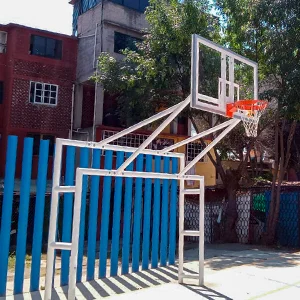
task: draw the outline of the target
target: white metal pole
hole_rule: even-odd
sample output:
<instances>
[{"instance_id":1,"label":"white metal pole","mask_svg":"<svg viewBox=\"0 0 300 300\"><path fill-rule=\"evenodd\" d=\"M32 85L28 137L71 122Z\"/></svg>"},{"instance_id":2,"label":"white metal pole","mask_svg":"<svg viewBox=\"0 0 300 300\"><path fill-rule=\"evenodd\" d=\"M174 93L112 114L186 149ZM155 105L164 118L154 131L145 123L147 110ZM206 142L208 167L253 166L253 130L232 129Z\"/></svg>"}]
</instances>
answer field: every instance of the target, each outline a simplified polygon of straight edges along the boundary
<instances>
[{"instance_id":1,"label":"white metal pole","mask_svg":"<svg viewBox=\"0 0 300 300\"><path fill-rule=\"evenodd\" d=\"M190 96L188 96L185 100L181 102L179 106L172 112L162 124L158 126L158 127L137 149L119 168L117 171L119 173L123 172L128 165L150 144L154 139L154 138L158 136L163 129L190 103Z\"/></svg>"},{"instance_id":2,"label":"white metal pole","mask_svg":"<svg viewBox=\"0 0 300 300\"><path fill-rule=\"evenodd\" d=\"M200 200L199 207L199 233L200 231L199 240L199 285L203 285L204 283L204 229L205 211L205 207L204 203L205 199L204 200L205 191L205 187L204 178L203 178L201 179L200 180L200 191L199 202Z\"/></svg>"},{"instance_id":3,"label":"white metal pole","mask_svg":"<svg viewBox=\"0 0 300 300\"><path fill-rule=\"evenodd\" d=\"M199 43L196 36L195 33L192 37L192 41L191 60L191 89L192 105L195 107L198 99L199 85L199 53L200 49L199 47Z\"/></svg>"},{"instance_id":4,"label":"white metal pole","mask_svg":"<svg viewBox=\"0 0 300 300\"><path fill-rule=\"evenodd\" d=\"M80 224L80 215L81 209L82 191L83 175L81 169L77 168L76 173L76 182L74 203L73 220L71 253L69 271L69 281L68 296L68 300L75 300L76 283L77 269L78 246L79 242Z\"/></svg>"},{"instance_id":5,"label":"white metal pole","mask_svg":"<svg viewBox=\"0 0 300 300\"><path fill-rule=\"evenodd\" d=\"M185 174L205 155L223 138L242 120L237 119L233 119L231 120L232 124L229 126L217 137L198 155L185 167L183 171L181 171L179 175L181 176L181 175Z\"/></svg>"},{"instance_id":6,"label":"white metal pole","mask_svg":"<svg viewBox=\"0 0 300 300\"><path fill-rule=\"evenodd\" d=\"M134 125L115 134L97 143L99 147L109 143L125 135L130 133L147 125L153 122L166 116L176 110L182 103L183 102L181 102L161 112L160 112L153 116Z\"/></svg>"},{"instance_id":7,"label":"white metal pole","mask_svg":"<svg viewBox=\"0 0 300 300\"><path fill-rule=\"evenodd\" d=\"M229 100L230 102L234 102L234 82L235 78L234 71L234 64L235 62L233 57L229 57L229 79L230 83L229 88Z\"/></svg>"},{"instance_id":8,"label":"white metal pole","mask_svg":"<svg viewBox=\"0 0 300 300\"><path fill-rule=\"evenodd\" d=\"M184 198L185 180L181 178L179 182L179 227L178 225L179 231L178 254L179 258L178 275L178 281L181 285L183 282L183 272L184 252L184 233L183 235L184 227ZM184 168L185 164L185 157L181 157L183 158L180 158L180 172L182 172Z\"/></svg>"},{"instance_id":9,"label":"white metal pole","mask_svg":"<svg viewBox=\"0 0 300 300\"><path fill-rule=\"evenodd\" d=\"M107 144L103 146L99 146L98 143L87 141L61 139L63 145L68 146L66 145L84 148L97 149L102 149L116 151L130 152L134 152L137 148L124 146L113 145ZM160 156L175 157L179 157L184 154L174 152L166 153L159 153L159 151L155 150L148 149L144 149L142 154L147 154Z\"/></svg>"},{"instance_id":10,"label":"white metal pole","mask_svg":"<svg viewBox=\"0 0 300 300\"><path fill-rule=\"evenodd\" d=\"M57 188L60 184L61 171L62 153L63 148L62 141L63 140L57 139L56 142L54 163L53 182L52 190L51 205L49 231L48 241L47 260L47 265L45 285L45 291L44 300L51 300L52 287L54 267L54 260L55 256L54 255L55 249L51 246L56 240L57 219L58 211L59 191Z\"/></svg>"},{"instance_id":11,"label":"white metal pole","mask_svg":"<svg viewBox=\"0 0 300 300\"><path fill-rule=\"evenodd\" d=\"M178 174L161 173L149 172L126 171L125 171L120 174L118 174L116 170L111 171L103 169L79 168L82 170L83 175L96 176L105 176L122 177L139 178L160 179L167 179L171 180L174 179L178 180L179 178ZM199 180L200 176L194 175L184 175L183 178L187 180Z\"/></svg>"},{"instance_id":12,"label":"white metal pole","mask_svg":"<svg viewBox=\"0 0 300 300\"><path fill-rule=\"evenodd\" d=\"M199 139L221 129L228 126L232 123L232 120L228 120L230 121L227 121L214 127L200 133L175 144L165 148L159 151L159 152L163 154L171 151L179 147L187 144L194 141Z\"/></svg>"},{"instance_id":13,"label":"white metal pole","mask_svg":"<svg viewBox=\"0 0 300 300\"><path fill-rule=\"evenodd\" d=\"M254 100L258 100L258 65L256 64L254 68Z\"/></svg>"},{"instance_id":14,"label":"white metal pole","mask_svg":"<svg viewBox=\"0 0 300 300\"><path fill-rule=\"evenodd\" d=\"M223 110L225 109L226 97L226 92L227 72L227 58L226 54L222 52L221 55L221 79L222 77L221 84L221 95L220 93L221 100L219 105L220 105Z\"/></svg>"}]
</instances>

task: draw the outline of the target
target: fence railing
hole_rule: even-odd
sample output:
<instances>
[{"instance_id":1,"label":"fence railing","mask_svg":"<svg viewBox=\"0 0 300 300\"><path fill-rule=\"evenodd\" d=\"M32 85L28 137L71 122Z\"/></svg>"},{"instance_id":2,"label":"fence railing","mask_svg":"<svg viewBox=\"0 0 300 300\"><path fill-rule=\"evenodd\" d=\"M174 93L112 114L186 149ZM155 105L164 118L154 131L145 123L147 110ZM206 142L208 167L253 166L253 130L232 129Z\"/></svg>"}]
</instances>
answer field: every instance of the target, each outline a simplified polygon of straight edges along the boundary
<instances>
[{"instance_id":1,"label":"fence railing","mask_svg":"<svg viewBox=\"0 0 300 300\"><path fill-rule=\"evenodd\" d=\"M266 224L270 202L271 191L269 187L260 188L254 187L247 189L242 189L237 192L237 208L238 218L236 222L236 231L239 243L261 244L262 240L262 235L266 228ZM289 247L300 247L300 186L298 187L282 187L280 199L280 213L276 233L276 240L278 245ZM205 209L205 242L210 243L220 242L224 236L225 232L226 208L227 202L221 199L218 201L210 202L206 202ZM198 222L199 206L192 201L186 203L185 208L185 219L187 228L191 230L197 228ZM198 239L193 237L190 241L195 241Z\"/></svg>"},{"instance_id":2,"label":"fence railing","mask_svg":"<svg viewBox=\"0 0 300 300\"><path fill-rule=\"evenodd\" d=\"M130 268L134 273L142 269L154 268L161 264L175 264L177 216L177 180L155 180L138 178L134 179L127 179L91 176L86 178L82 202L81 223L77 280L88 280L128 272ZM43 287L46 268L46 246L48 237L51 196L47 188L47 176L49 160L49 143L46 139L40 141L37 178L34 182L36 189L32 193L32 172L33 142L32 138L25 138L23 152L18 154L18 137L9 135L7 144L4 188L0 196L0 296L6 296L9 290L15 294L30 291L36 291ZM68 146L63 154L62 179L65 185L73 185L75 167L87 167L92 163L92 168L109 167L116 164L120 165L125 159L125 152L118 152L116 158L111 151L91 150L82 147L79 152L72 146ZM60 197L57 234L57 241L70 242L72 225L73 195L67 193ZM171 173L177 172L177 158L165 159L157 155L155 165L152 155L139 155L139 164L132 164L130 168L149 171L154 167L167 169ZM56 251L55 286L68 284L70 250ZM22 172L20 180L20 192L15 192L17 155L22 155Z\"/></svg>"},{"instance_id":3,"label":"fence railing","mask_svg":"<svg viewBox=\"0 0 300 300\"><path fill-rule=\"evenodd\" d=\"M80 266L78 276L79 281L85 279L89 280L104 275L109 267L109 275L116 276L122 269L122 257L126 257L126 265L123 265L123 271L128 269L128 258L134 272L141 268L156 267L161 259L166 263L166 257L169 264L175 264L176 235L177 193L177 183L173 180L160 181L140 178L127 180L120 178L112 179L105 187L110 189L109 197L103 194L103 179L93 176L86 183L83 206L80 245ZM4 187L0 195L0 296L5 296L10 289L15 294L25 291L23 286L28 286L31 292L40 289L44 284L46 253L51 196L47 188L47 177L49 161L49 140L40 140L37 177L34 183L36 187L32 193L33 138L25 138L23 152L18 154L18 137L9 135L7 146ZM238 220L235 226L240 243L260 243L265 226L270 200L270 190L266 188L241 189L237 195ZM300 188L282 188L279 222L277 228L277 242L283 246L300 247ZM92 162L93 169L120 163L124 160L124 153L106 155L106 151L96 150L90 151L83 147L79 152L70 146L64 154L63 180L66 185L74 185L74 171L77 166L86 167ZM210 243L219 241L224 233L226 202L222 200L214 202L205 202L205 242ZM57 240L66 242L70 241L72 220L73 198L72 194L66 194L60 197ZM152 155L146 155L139 158L141 164L137 167L147 171L153 168L169 168L170 172L176 173L177 163L175 158L170 161L157 157L154 165ZM56 285L66 285L68 280L69 251L64 250L56 253L57 266L56 271ZM185 201L185 229L196 230L199 226L199 205L193 202ZM22 155L22 172L20 180L20 191L15 193L17 155ZM108 238L107 246L101 246L100 235L104 225ZM125 256L123 252L123 229L126 227L126 245L131 245ZM107 264L99 266L99 257L108 257ZM111 206L103 205L103 201L109 201ZM168 229L167 238L161 234ZM103 206L106 210L103 224ZM164 221L160 213L163 209ZM140 189L135 186L142 187L142 198ZM168 220L166 228L165 215ZM169 193L165 193L167 185ZM127 197L123 197L126 189ZM162 197L165 203L162 207ZM160 246L163 237L163 247ZM101 252L104 247L106 253ZM191 240L197 240L194 236Z\"/></svg>"}]
</instances>

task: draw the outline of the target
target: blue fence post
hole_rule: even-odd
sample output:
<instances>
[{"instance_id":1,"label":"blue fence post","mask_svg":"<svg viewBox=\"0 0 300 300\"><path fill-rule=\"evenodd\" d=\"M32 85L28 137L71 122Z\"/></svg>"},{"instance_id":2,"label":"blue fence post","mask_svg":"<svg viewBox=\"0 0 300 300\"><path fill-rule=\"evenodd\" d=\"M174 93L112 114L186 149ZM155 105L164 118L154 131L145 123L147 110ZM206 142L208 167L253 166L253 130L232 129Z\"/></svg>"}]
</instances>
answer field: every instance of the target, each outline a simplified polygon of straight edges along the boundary
<instances>
[{"instance_id":1,"label":"blue fence post","mask_svg":"<svg viewBox=\"0 0 300 300\"><path fill-rule=\"evenodd\" d=\"M160 262L161 266L166 266L167 260L167 256L168 234L168 230L169 218L168 214L169 204L169 182L168 178L163 180L162 195L162 202L161 223L161 235L160 256ZM170 165L170 158L168 157L164 157L163 162L163 172L165 173L169 173Z\"/></svg>"},{"instance_id":2,"label":"blue fence post","mask_svg":"<svg viewBox=\"0 0 300 300\"><path fill-rule=\"evenodd\" d=\"M30 292L39 290L40 275L41 255L42 243L44 220L45 195L46 191L47 179L48 161L49 149L49 140L41 140L40 142L39 157L38 166L37 185L35 207L33 239L32 254L31 274L30 279Z\"/></svg>"},{"instance_id":3,"label":"blue fence post","mask_svg":"<svg viewBox=\"0 0 300 300\"><path fill-rule=\"evenodd\" d=\"M64 242L71 242L71 229L72 225L73 203L73 193L64 193L63 213L63 217L62 240ZM66 163L65 180L65 185L70 186L74 186L75 162L75 146L68 146L67 149ZM61 285L68 285L69 268L69 264L70 250L62 250L61 255Z\"/></svg>"},{"instance_id":4,"label":"blue fence post","mask_svg":"<svg viewBox=\"0 0 300 300\"><path fill-rule=\"evenodd\" d=\"M100 177L98 176L92 176L91 179L90 208L89 206L89 222L88 237L87 270L87 280L89 281L94 279L95 271L96 247L97 222L98 206L99 191L99 187ZM97 149L93 149L93 162L92 167L95 169L99 169L100 167L101 150Z\"/></svg>"},{"instance_id":5,"label":"blue fence post","mask_svg":"<svg viewBox=\"0 0 300 300\"><path fill-rule=\"evenodd\" d=\"M169 240L169 262L170 266L175 264L176 244L176 225L177 205L177 189L178 181L174 178L171 182L171 186L170 207L170 219ZM178 172L178 159L176 158L172 158L172 173L174 174Z\"/></svg>"},{"instance_id":6,"label":"blue fence post","mask_svg":"<svg viewBox=\"0 0 300 300\"><path fill-rule=\"evenodd\" d=\"M0 241L0 297L5 296L6 292L7 275L9 250L10 240L11 222L12 210L14 187L14 180L16 163L17 149L17 144L18 138L15 136L9 136L8 139L6 158L5 176L4 183L4 191L1 222Z\"/></svg>"},{"instance_id":7,"label":"blue fence post","mask_svg":"<svg viewBox=\"0 0 300 300\"><path fill-rule=\"evenodd\" d=\"M141 225L141 218L142 196L142 182L143 182L142 178L136 178L135 187L135 193L134 214L134 222L133 237L132 258L132 270L133 272L137 272L139 271L140 249L140 239L141 231L140 233ZM140 155L137 157L136 170L137 171L143 171L143 167L144 155Z\"/></svg>"},{"instance_id":8,"label":"blue fence post","mask_svg":"<svg viewBox=\"0 0 300 300\"><path fill-rule=\"evenodd\" d=\"M154 195L153 216L153 222L152 243L152 257L151 266L155 269L158 265L158 260L159 240L160 218L160 209L161 187L161 183L160 179L155 179L154 182ZM161 166L161 157L156 155L155 160L155 172L160 172Z\"/></svg>"},{"instance_id":9,"label":"blue fence post","mask_svg":"<svg viewBox=\"0 0 300 300\"><path fill-rule=\"evenodd\" d=\"M21 185L20 192L19 216L18 219L17 243L16 252L16 265L15 270L14 291L14 295L23 292L24 272L26 251L27 231L28 222L29 204L30 197L31 175L32 165L33 143L33 138L25 138L24 143L22 165Z\"/></svg>"},{"instance_id":10,"label":"blue fence post","mask_svg":"<svg viewBox=\"0 0 300 300\"><path fill-rule=\"evenodd\" d=\"M107 259L108 239L108 235L110 211L110 201L112 176L104 176L103 187L102 210L101 223L100 242L99 265L99 278L104 278L106 275ZM105 152L105 163L104 167L107 171L112 169L112 155L113 153L110 149Z\"/></svg>"},{"instance_id":11,"label":"blue fence post","mask_svg":"<svg viewBox=\"0 0 300 300\"><path fill-rule=\"evenodd\" d=\"M118 272L118 262L120 242L120 226L121 212L122 192L122 188L123 178L121 177L116 177L115 181L114 198L113 224L112 229L112 233L111 256L111 264L110 275L112 276L116 276ZM117 168L121 166L124 161L124 152L118 152L117 155L117 159L116 166Z\"/></svg>"},{"instance_id":12,"label":"blue fence post","mask_svg":"<svg viewBox=\"0 0 300 300\"><path fill-rule=\"evenodd\" d=\"M86 204L87 188L88 180L88 176L84 175L83 177L82 196L81 205L80 224L79 241L78 250L77 271L77 281L81 281L82 277L82 265L84 248L85 226ZM80 151L80 167L83 168L87 168L89 164L89 149L87 148L81 148Z\"/></svg>"},{"instance_id":13,"label":"blue fence post","mask_svg":"<svg viewBox=\"0 0 300 300\"><path fill-rule=\"evenodd\" d=\"M152 189L152 179L147 178L149 179L145 179L144 205L143 220L143 234L142 255L142 270L146 270L149 268L149 264L150 234L151 209ZM151 172L152 170L152 155L146 155L146 172Z\"/></svg>"},{"instance_id":14,"label":"blue fence post","mask_svg":"<svg viewBox=\"0 0 300 300\"><path fill-rule=\"evenodd\" d=\"M122 260L122 274L127 274L129 271L129 266L130 244L130 235L131 219L132 197L132 192L133 178L129 177L128 176L125 180L125 189L124 210L124 214L123 235ZM126 171L132 171L133 169L133 163L132 163L127 167ZM129 157L133 154L128 152L127 157Z\"/></svg>"}]
</instances>

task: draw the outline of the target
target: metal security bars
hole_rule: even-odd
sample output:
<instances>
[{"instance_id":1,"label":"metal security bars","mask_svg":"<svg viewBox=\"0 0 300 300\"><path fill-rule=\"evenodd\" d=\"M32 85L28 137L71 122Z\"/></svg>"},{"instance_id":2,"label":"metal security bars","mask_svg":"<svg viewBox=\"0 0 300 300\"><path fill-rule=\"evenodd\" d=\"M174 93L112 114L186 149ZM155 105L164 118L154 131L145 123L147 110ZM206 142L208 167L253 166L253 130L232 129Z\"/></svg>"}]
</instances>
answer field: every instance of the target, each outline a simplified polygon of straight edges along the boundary
<instances>
[{"instance_id":1,"label":"metal security bars","mask_svg":"<svg viewBox=\"0 0 300 300\"><path fill-rule=\"evenodd\" d=\"M140 146L149 136L150 135L140 134L129 134L116 140L111 143L113 145L123 146L128 147L132 147L136 148ZM103 130L102 134L102 138L103 140L116 134L119 131L107 130Z\"/></svg>"},{"instance_id":2,"label":"metal security bars","mask_svg":"<svg viewBox=\"0 0 300 300\"><path fill-rule=\"evenodd\" d=\"M196 157L204 150L205 146L201 145L203 144L199 142L193 142L186 145L186 157L187 161L191 161ZM200 161L201 162L207 162L208 160L208 158L206 154Z\"/></svg>"}]
</instances>

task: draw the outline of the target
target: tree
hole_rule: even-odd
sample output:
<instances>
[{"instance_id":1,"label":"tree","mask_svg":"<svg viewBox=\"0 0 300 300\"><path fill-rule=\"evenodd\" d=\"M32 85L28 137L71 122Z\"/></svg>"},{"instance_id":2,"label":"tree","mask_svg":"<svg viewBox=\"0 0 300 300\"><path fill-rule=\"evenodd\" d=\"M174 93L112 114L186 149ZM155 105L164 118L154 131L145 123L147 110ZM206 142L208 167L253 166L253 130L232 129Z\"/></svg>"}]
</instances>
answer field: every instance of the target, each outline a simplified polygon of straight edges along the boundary
<instances>
[{"instance_id":1,"label":"tree","mask_svg":"<svg viewBox=\"0 0 300 300\"><path fill-rule=\"evenodd\" d=\"M127 126L153 114L158 107L168 107L184 99L190 94L191 40L191 35L195 33L214 41L220 43L222 39L220 32L219 19L211 15L211 1L199 0L187 0L183 2L178 0L151 0L146 12L146 16L149 26L143 42L137 44L137 51L124 50L124 60L118 61L107 54L102 54L99 58L99 73L93 78L101 83L108 92L116 94L119 102L119 114L122 121ZM221 177L227 192L228 200L226 224L226 241L237 241L235 225L237 219L236 192L240 186L240 181L245 175L249 154L255 143L255 139L245 137L244 129L240 125L227 136L214 150L214 156L210 152L208 155ZM212 78L218 78L217 62L212 55L211 60L200 68L200 73L207 75L201 80L204 87L209 90L214 88L211 84ZM196 130L200 131L199 123L205 122L208 127L213 127L211 115L204 112L187 109L184 113L190 118ZM238 170L224 170L222 163L222 158L227 157L230 152L239 162ZM219 117L216 122L221 122L225 118Z\"/></svg>"},{"instance_id":2,"label":"tree","mask_svg":"<svg viewBox=\"0 0 300 300\"><path fill-rule=\"evenodd\" d=\"M286 1L282 0L275 1L271 0L218 0L216 1L224 20L224 27L226 40L232 48L242 53L247 53L256 57L260 65L260 71L263 78L269 82L269 87L265 87L265 91L261 96L277 102L277 110L274 122L275 168L272 184L271 199L267 222L267 228L265 234L264 239L267 244L273 244L275 240L276 229L278 221L280 208L280 195L281 187L285 174L290 162L291 152L295 131L300 115L299 105L300 95L300 52L299 48L300 42L300 5L299 1L295 0Z\"/></svg>"},{"instance_id":3,"label":"tree","mask_svg":"<svg viewBox=\"0 0 300 300\"><path fill-rule=\"evenodd\" d=\"M144 41L137 44L138 51L124 50L124 60L118 61L108 54L101 54L98 61L99 75L93 78L102 83L106 91L117 95L118 102L119 116L123 124L127 126L135 123L146 117L154 114L156 109L161 105L165 107L172 105L186 98L190 92L190 62L191 34L196 32L207 38L218 41L219 37L219 21L209 14L211 7L208 0L186 0L183 4L178 0L150 0L150 5L146 11L146 18L150 26L145 32Z\"/></svg>"}]
</instances>

